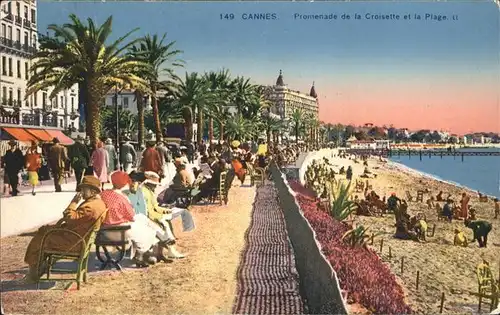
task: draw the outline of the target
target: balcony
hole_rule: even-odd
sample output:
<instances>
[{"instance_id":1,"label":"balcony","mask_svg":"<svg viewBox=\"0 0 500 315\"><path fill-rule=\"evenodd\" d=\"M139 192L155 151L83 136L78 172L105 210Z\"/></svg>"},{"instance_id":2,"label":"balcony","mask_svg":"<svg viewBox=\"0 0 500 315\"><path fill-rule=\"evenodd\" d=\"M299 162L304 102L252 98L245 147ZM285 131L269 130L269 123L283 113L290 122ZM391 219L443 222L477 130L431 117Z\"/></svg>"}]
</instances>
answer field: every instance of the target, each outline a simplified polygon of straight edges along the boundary
<instances>
[{"instance_id":1,"label":"balcony","mask_svg":"<svg viewBox=\"0 0 500 315\"><path fill-rule=\"evenodd\" d=\"M49 113L48 115L44 115L43 118L43 126L52 127L58 127L57 122L57 116L55 116Z\"/></svg>"},{"instance_id":2,"label":"balcony","mask_svg":"<svg viewBox=\"0 0 500 315\"><path fill-rule=\"evenodd\" d=\"M10 39L4 37L0 37L0 44L8 47L11 48L13 47L13 41L14 40Z\"/></svg>"},{"instance_id":3,"label":"balcony","mask_svg":"<svg viewBox=\"0 0 500 315\"><path fill-rule=\"evenodd\" d=\"M31 28L31 22L26 18L24 18L23 21L23 27L29 29Z\"/></svg>"},{"instance_id":4,"label":"balcony","mask_svg":"<svg viewBox=\"0 0 500 315\"><path fill-rule=\"evenodd\" d=\"M13 100L13 107L21 107L22 103L22 101L20 100Z\"/></svg>"},{"instance_id":5,"label":"balcony","mask_svg":"<svg viewBox=\"0 0 500 315\"><path fill-rule=\"evenodd\" d=\"M28 126L40 126L40 115L37 113L24 113L26 114L22 114L22 124Z\"/></svg>"},{"instance_id":6,"label":"balcony","mask_svg":"<svg viewBox=\"0 0 500 315\"><path fill-rule=\"evenodd\" d=\"M13 14L9 12L8 12L4 19L9 21L13 21Z\"/></svg>"},{"instance_id":7,"label":"balcony","mask_svg":"<svg viewBox=\"0 0 500 315\"><path fill-rule=\"evenodd\" d=\"M21 42L19 41L13 41L13 43L12 47L18 50L21 50Z\"/></svg>"},{"instance_id":8,"label":"balcony","mask_svg":"<svg viewBox=\"0 0 500 315\"><path fill-rule=\"evenodd\" d=\"M1 105L3 106L7 106L8 104L8 99L5 97L3 97L1 101Z\"/></svg>"},{"instance_id":9,"label":"balcony","mask_svg":"<svg viewBox=\"0 0 500 315\"><path fill-rule=\"evenodd\" d=\"M43 111L47 112L51 112L53 108L52 109L52 105L50 105L44 104L46 105L42 105L43 109Z\"/></svg>"},{"instance_id":10,"label":"balcony","mask_svg":"<svg viewBox=\"0 0 500 315\"><path fill-rule=\"evenodd\" d=\"M22 20L21 16L15 16L15 23L20 26L22 25Z\"/></svg>"}]
</instances>

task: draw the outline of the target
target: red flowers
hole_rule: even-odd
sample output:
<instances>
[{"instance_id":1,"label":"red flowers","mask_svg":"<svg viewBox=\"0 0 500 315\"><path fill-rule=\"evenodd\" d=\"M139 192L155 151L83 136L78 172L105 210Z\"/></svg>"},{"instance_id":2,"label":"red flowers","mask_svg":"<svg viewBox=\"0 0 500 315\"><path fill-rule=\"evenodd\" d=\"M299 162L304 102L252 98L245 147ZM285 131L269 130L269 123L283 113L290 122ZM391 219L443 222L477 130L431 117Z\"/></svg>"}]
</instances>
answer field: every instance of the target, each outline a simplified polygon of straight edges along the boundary
<instances>
[{"instance_id":1,"label":"red flowers","mask_svg":"<svg viewBox=\"0 0 500 315\"><path fill-rule=\"evenodd\" d=\"M362 305L376 314L407 314L412 313L411 308L405 303L403 291L392 272L380 259L375 252L358 247L352 248L341 239L343 234L351 228L344 223L334 220L330 215L318 208L317 201L312 192L302 186L296 181L290 181L290 185L296 193L296 198L305 216L315 231L318 240L322 246L323 252L338 275L342 289L348 291L349 298Z\"/></svg>"}]
</instances>

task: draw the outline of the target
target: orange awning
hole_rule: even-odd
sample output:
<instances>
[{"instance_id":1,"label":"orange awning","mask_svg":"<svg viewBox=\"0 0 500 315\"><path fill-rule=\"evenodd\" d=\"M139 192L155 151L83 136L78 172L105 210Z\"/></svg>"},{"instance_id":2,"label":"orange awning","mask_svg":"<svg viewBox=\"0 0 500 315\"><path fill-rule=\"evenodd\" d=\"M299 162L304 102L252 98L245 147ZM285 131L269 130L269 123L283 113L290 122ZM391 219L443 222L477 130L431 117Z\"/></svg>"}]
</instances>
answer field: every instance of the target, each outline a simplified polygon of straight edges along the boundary
<instances>
[{"instance_id":1,"label":"orange awning","mask_svg":"<svg viewBox=\"0 0 500 315\"><path fill-rule=\"evenodd\" d=\"M4 131L6 132L16 139L20 141L27 142L34 140L38 140L36 137L24 130L25 129L19 128L3 127Z\"/></svg>"},{"instance_id":2,"label":"orange awning","mask_svg":"<svg viewBox=\"0 0 500 315\"><path fill-rule=\"evenodd\" d=\"M26 131L37 138L42 141L50 141L54 138L44 130L42 129L25 129Z\"/></svg>"},{"instance_id":3,"label":"orange awning","mask_svg":"<svg viewBox=\"0 0 500 315\"><path fill-rule=\"evenodd\" d=\"M48 129L44 130L51 136L51 138L57 137L62 145L70 145L74 143L74 141L73 140L62 133L62 131L58 130L53 130Z\"/></svg>"}]
</instances>

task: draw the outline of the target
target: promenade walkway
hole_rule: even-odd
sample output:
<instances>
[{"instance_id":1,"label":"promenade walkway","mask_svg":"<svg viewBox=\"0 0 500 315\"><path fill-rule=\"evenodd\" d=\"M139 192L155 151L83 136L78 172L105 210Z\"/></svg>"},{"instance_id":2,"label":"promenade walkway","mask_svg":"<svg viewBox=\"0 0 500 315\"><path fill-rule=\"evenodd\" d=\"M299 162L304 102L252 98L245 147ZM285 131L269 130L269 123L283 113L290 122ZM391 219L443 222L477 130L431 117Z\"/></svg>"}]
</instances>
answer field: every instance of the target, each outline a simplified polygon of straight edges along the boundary
<instances>
[{"instance_id":1,"label":"promenade walkway","mask_svg":"<svg viewBox=\"0 0 500 315\"><path fill-rule=\"evenodd\" d=\"M240 314L304 314L304 305L299 292L298 274L296 270L293 250L288 238L283 212L278 203L278 196L272 182L267 182L265 185L258 187L253 208L251 224L245 236L246 244L241 260L237 275L238 284L235 303L233 309L233 313Z\"/></svg>"}]
</instances>

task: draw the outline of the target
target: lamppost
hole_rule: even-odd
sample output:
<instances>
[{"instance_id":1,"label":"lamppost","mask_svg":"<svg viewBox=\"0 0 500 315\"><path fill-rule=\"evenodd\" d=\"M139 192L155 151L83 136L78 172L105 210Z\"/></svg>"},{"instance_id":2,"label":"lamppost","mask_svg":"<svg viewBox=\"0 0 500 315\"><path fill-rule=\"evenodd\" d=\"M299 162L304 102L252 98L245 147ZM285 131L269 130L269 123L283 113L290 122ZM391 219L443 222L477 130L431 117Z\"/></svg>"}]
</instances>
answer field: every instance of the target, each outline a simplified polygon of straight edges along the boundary
<instances>
[{"instance_id":1,"label":"lamppost","mask_svg":"<svg viewBox=\"0 0 500 315\"><path fill-rule=\"evenodd\" d=\"M120 148L119 143L120 139L119 136L120 132L119 121L119 115L118 96L118 87L115 86L115 93L114 97L115 103L116 123L116 142L115 146L116 148L117 156L120 156ZM120 159L118 159L116 167L118 168L116 169L120 169Z\"/></svg>"}]
</instances>

